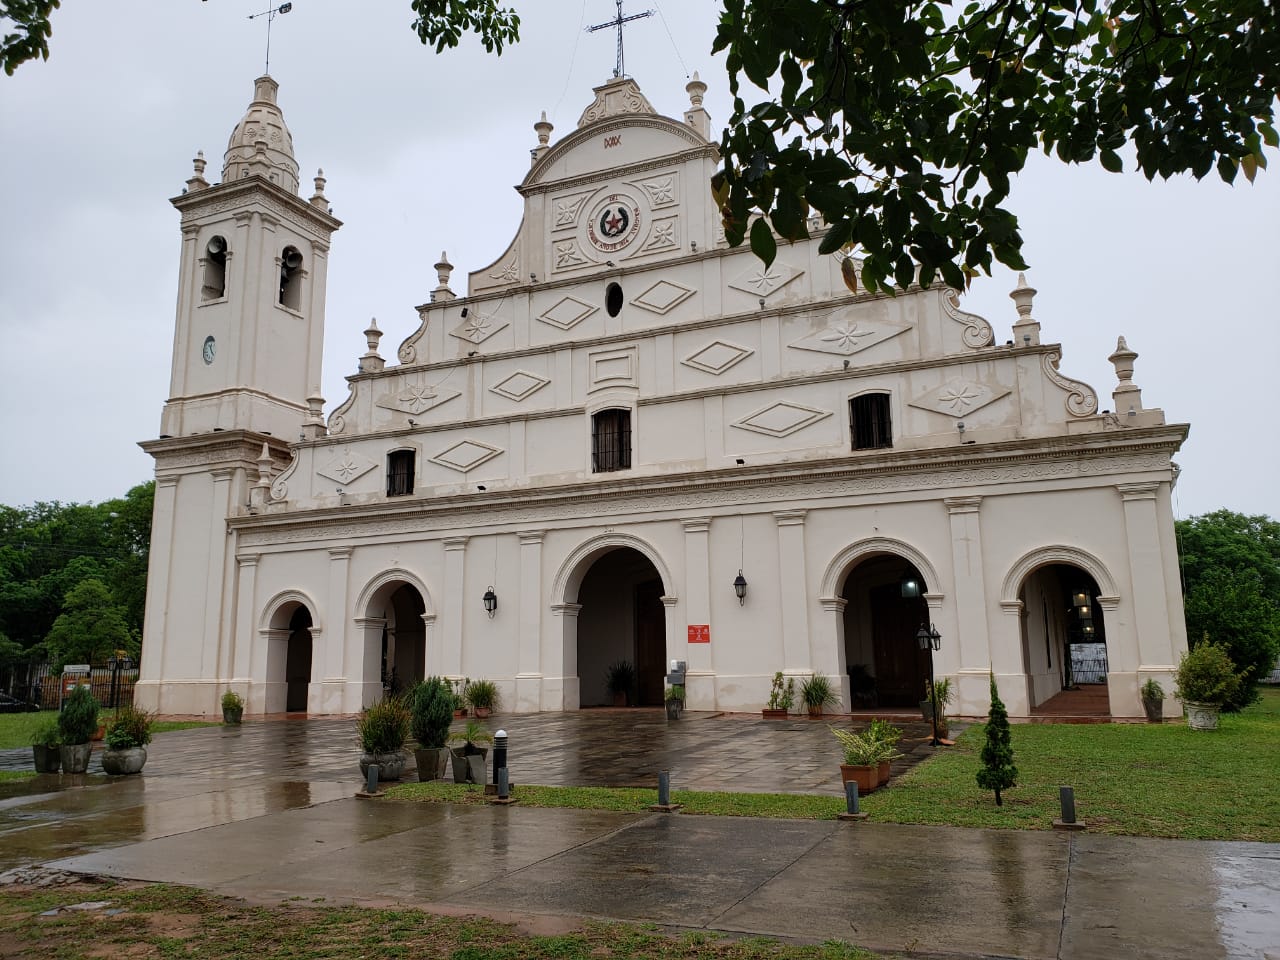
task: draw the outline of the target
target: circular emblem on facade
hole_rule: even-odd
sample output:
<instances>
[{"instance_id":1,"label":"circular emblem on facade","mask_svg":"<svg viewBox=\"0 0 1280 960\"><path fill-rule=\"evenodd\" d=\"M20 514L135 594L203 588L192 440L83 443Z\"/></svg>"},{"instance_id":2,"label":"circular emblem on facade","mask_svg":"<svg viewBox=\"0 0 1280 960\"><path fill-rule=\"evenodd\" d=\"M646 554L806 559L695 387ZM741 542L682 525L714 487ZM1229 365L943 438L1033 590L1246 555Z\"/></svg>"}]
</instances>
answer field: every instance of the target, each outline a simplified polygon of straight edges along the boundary
<instances>
[{"instance_id":1,"label":"circular emblem on facade","mask_svg":"<svg viewBox=\"0 0 1280 960\"><path fill-rule=\"evenodd\" d=\"M596 249L607 253L621 250L635 241L640 231L640 204L633 198L623 193L615 193L607 196L595 207L588 221L588 238Z\"/></svg>"}]
</instances>

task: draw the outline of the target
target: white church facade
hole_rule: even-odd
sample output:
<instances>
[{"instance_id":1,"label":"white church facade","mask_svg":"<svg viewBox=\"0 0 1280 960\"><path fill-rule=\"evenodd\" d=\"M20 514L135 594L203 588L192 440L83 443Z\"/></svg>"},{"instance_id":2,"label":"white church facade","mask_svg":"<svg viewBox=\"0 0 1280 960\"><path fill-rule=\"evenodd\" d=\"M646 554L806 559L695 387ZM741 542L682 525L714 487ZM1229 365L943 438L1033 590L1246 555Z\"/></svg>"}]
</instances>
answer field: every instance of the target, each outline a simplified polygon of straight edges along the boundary
<instances>
[{"instance_id":1,"label":"white church facade","mask_svg":"<svg viewBox=\"0 0 1280 960\"><path fill-rule=\"evenodd\" d=\"M819 255L820 223L766 267L746 249L727 246L708 184L719 158L696 76L682 118L660 116L629 77L603 84L573 131L554 143L544 118L523 184L524 216L508 249L453 290L452 266L442 257L417 330L387 356L373 324L347 398L326 417L320 396L326 278L334 220L319 175L307 200L272 78L263 77L227 148L220 184L205 180L203 158L180 198L182 247L171 389L158 438L142 445L155 458L157 487L138 704L168 713L215 713L223 690L238 690L252 713L349 714L425 674L495 680L507 711L561 711L610 702L604 676L618 660L635 665L638 703L660 705L668 661L686 661L689 709L755 712L766 703L773 674L829 676L847 708L912 706L921 699L929 662L915 641L922 623L942 634L935 670L955 681L959 714L984 714L992 674L1012 715L1024 717L1075 680L1070 650L1094 642L1113 717L1142 716L1138 687L1153 676L1167 687L1185 642L1171 503L1175 454L1188 431L1145 405L1132 377L1135 354L1119 339L1111 403L1060 371L1061 346L1042 338L1029 287L1019 284L1004 332L960 308L955 293L939 286L874 296L845 287L840 255Z\"/></svg>"}]
</instances>

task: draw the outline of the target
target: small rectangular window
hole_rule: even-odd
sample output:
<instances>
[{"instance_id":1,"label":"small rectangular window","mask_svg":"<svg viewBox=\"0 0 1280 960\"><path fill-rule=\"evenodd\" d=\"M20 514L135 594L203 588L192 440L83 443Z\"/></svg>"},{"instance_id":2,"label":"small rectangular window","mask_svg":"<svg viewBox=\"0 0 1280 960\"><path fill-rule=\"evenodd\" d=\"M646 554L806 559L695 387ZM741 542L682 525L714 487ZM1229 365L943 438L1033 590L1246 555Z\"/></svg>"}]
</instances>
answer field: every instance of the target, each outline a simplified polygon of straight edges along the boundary
<instances>
[{"instance_id":1,"label":"small rectangular window","mask_svg":"<svg viewBox=\"0 0 1280 960\"><path fill-rule=\"evenodd\" d=\"M412 494L414 489L415 459L415 452L411 450L398 450L389 453L387 463L387 496L402 496Z\"/></svg>"},{"instance_id":2,"label":"small rectangular window","mask_svg":"<svg viewBox=\"0 0 1280 960\"><path fill-rule=\"evenodd\" d=\"M593 417L593 472L609 472L631 468L631 436L630 411L622 409L611 409L598 412Z\"/></svg>"},{"instance_id":3,"label":"small rectangular window","mask_svg":"<svg viewBox=\"0 0 1280 960\"><path fill-rule=\"evenodd\" d=\"M853 398L850 402L850 419L852 443L852 449L856 450L892 448L892 434L889 399L889 393L870 393Z\"/></svg>"}]
</instances>

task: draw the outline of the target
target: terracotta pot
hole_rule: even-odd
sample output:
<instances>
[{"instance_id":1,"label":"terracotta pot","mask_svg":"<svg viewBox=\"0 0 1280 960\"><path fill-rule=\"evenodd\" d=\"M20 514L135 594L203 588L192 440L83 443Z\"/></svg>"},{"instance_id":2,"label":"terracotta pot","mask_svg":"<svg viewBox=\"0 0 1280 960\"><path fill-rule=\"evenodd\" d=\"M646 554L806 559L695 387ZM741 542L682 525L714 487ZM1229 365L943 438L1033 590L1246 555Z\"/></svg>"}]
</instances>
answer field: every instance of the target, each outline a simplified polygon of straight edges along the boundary
<instances>
[{"instance_id":1,"label":"terracotta pot","mask_svg":"<svg viewBox=\"0 0 1280 960\"><path fill-rule=\"evenodd\" d=\"M110 775L129 775L139 773L145 764L147 757L146 747L139 746L130 748L116 749L108 747L101 753L101 761L104 772Z\"/></svg>"},{"instance_id":2,"label":"terracotta pot","mask_svg":"<svg viewBox=\"0 0 1280 960\"><path fill-rule=\"evenodd\" d=\"M774 709L766 708L762 710L763 719L787 719L788 715L788 711L780 709Z\"/></svg>"},{"instance_id":3,"label":"terracotta pot","mask_svg":"<svg viewBox=\"0 0 1280 960\"><path fill-rule=\"evenodd\" d=\"M1216 730L1218 726L1219 705L1185 701L1184 705L1189 727L1194 730L1207 731Z\"/></svg>"},{"instance_id":4,"label":"terracotta pot","mask_svg":"<svg viewBox=\"0 0 1280 960\"><path fill-rule=\"evenodd\" d=\"M483 707L477 706L473 708L475 717L479 719L484 719L490 717L493 709L487 707Z\"/></svg>"},{"instance_id":5,"label":"terracotta pot","mask_svg":"<svg viewBox=\"0 0 1280 960\"><path fill-rule=\"evenodd\" d=\"M842 782L847 783L851 781L856 782L860 794L865 794L874 790L879 784L879 771L878 766L841 764Z\"/></svg>"},{"instance_id":6,"label":"terracotta pot","mask_svg":"<svg viewBox=\"0 0 1280 960\"><path fill-rule=\"evenodd\" d=\"M878 776L879 784L886 784L890 778L891 768L891 762L886 760L881 762L878 767Z\"/></svg>"},{"instance_id":7,"label":"terracotta pot","mask_svg":"<svg viewBox=\"0 0 1280 960\"><path fill-rule=\"evenodd\" d=\"M807 706L807 712L810 717L821 717L823 714L823 707L820 705L811 705Z\"/></svg>"}]
</instances>

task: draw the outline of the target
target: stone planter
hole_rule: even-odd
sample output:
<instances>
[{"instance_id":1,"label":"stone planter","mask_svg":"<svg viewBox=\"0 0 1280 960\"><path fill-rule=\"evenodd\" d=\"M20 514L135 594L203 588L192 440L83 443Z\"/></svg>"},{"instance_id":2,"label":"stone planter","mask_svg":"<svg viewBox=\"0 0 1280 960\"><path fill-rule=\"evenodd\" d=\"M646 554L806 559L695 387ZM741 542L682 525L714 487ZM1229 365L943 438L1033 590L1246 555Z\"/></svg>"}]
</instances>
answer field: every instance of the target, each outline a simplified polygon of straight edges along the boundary
<instances>
[{"instance_id":1,"label":"stone planter","mask_svg":"<svg viewBox=\"0 0 1280 960\"><path fill-rule=\"evenodd\" d=\"M362 754L359 763L362 776L367 780L368 769L372 765L378 765L378 778L379 782L400 780L406 761L406 757L402 750L389 753Z\"/></svg>"},{"instance_id":2,"label":"stone planter","mask_svg":"<svg viewBox=\"0 0 1280 960\"><path fill-rule=\"evenodd\" d=\"M1163 701L1143 698L1142 703L1147 721L1151 723L1161 723L1163 719Z\"/></svg>"},{"instance_id":3,"label":"stone planter","mask_svg":"<svg viewBox=\"0 0 1280 960\"><path fill-rule=\"evenodd\" d=\"M1184 705L1189 727L1194 730L1208 731L1217 729L1220 706L1215 704L1209 704L1186 701Z\"/></svg>"},{"instance_id":4,"label":"stone planter","mask_svg":"<svg viewBox=\"0 0 1280 960\"><path fill-rule=\"evenodd\" d=\"M61 766L60 748L41 745L32 745L34 768L37 773L59 773Z\"/></svg>"},{"instance_id":5,"label":"stone planter","mask_svg":"<svg viewBox=\"0 0 1280 960\"><path fill-rule=\"evenodd\" d=\"M237 725L241 724L243 715L244 707L230 708L222 708L223 723L226 725Z\"/></svg>"},{"instance_id":6,"label":"stone planter","mask_svg":"<svg viewBox=\"0 0 1280 960\"><path fill-rule=\"evenodd\" d=\"M878 765L854 765L840 764L842 782L846 783L853 781L857 783L860 795L868 793L875 789L879 786L879 770Z\"/></svg>"},{"instance_id":7,"label":"stone planter","mask_svg":"<svg viewBox=\"0 0 1280 960\"><path fill-rule=\"evenodd\" d=\"M414 752L417 769L418 780L422 782L443 779L447 768L450 751L445 747L438 748L418 748Z\"/></svg>"},{"instance_id":8,"label":"stone planter","mask_svg":"<svg viewBox=\"0 0 1280 960\"><path fill-rule=\"evenodd\" d=\"M668 720L678 720L680 716L680 712L681 706L679 700L669 700L665 702L666 716Z\"/></svg>"},{"instance_id":9,"label":"stone planter","mask_svg":"<svg viewBox=\"0 0 1280 960\"><path fill-rule=\"evenodd\" d=\"M62 771L71 774L84 774L87 770L92 750L92 743L70 745L63 745L59 748Z\"/></svg>"},{"instance_id":10,"label":"stone planter","mask_svg":"<svg viewBox=\"0 0 1280 960\"><path fill-rule=\"evenodd\" d=\"M147 749L142 746L128 748L116 749L108 747L102 751L101 760L104 772L110 775L126 775L137 774L142 770L147 758Z\"/></svg>"},{"instance_id":11,"label":"stone planter","mask_svg":"<svg viewBox=\"0 0 1280 960\"><path fill-rule=\"evenodd\" d=\"M464 747L450 750L453 776L455 783L467 783L484 784L485 780L487 749L475 747L470 749Z\"/></svg>"}]
</instances>

